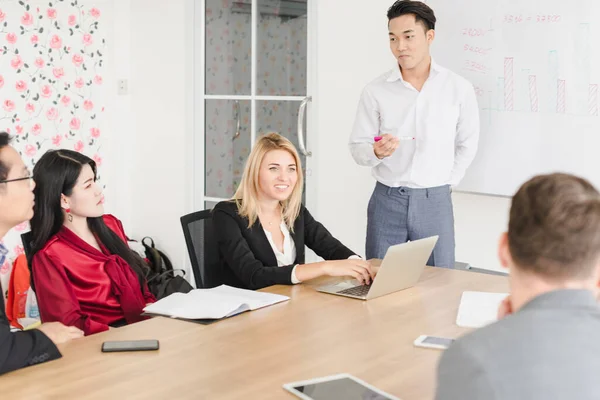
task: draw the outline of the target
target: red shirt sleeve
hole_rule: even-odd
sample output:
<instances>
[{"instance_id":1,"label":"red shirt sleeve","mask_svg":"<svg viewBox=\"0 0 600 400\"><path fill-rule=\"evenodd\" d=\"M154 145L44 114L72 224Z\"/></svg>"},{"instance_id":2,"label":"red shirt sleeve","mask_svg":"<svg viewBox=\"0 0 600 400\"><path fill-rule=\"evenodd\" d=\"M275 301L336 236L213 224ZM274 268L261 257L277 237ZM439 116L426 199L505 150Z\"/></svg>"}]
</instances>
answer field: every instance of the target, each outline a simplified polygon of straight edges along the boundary
<instances>
[{"instance_id":1,"label":"red shirt sleeve","mask_svg":"<svg viewBox=\"0 0 600 400\"><path fill-rule=\"evenodd\" d=\"M144 282L143 296L145 300L146 304L148 304L156 302L156 298L155 297L149 290L148 286L146 282Z\"/></svg>"},{"instance_id":2,"label":"red shirt sleeve","mask_svg":"<svg viewBox=\"0 0 600 400\"><path fill-rule=\"evenodd\" d=\"M130 240L125 233L123 226L120 220L111 214L105 214L103 217L105 224L112 230L126 243ZM156 302L155 296L150 292L148 286L146 282L144 282L143 292L143 296L147 304Z\"/></svg>"},{"instance_id":3,"label":"red shirt sleeve","mask_svg":"<svg viewBox=\"0 0 600 400\"><path fill-rule=\"evenodd\" d=\"M73 291L70 283L62 264L43 251L43 250L35 254L32 261L32 271L35 284L39 310L42 322L52 322L57 321L62 323L67 326L74 326L84 331L85 336L108 330L109 325L93 320L90 315L81 311L79 303Z\"/></svg>"}]
</instances>

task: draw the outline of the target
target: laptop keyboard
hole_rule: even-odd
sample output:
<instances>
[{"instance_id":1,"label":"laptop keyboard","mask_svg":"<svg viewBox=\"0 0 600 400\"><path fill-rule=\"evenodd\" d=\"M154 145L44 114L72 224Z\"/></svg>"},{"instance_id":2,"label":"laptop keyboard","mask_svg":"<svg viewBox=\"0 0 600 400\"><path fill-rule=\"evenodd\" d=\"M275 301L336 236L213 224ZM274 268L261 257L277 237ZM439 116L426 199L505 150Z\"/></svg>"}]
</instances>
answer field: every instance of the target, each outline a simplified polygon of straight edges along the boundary
<instances>
[{"instance_id":1,"label":"laptop keyboard","mask_svg":"<svg viewBox=\"0 0 600 400\"><path fill-rule=\"evenodd\" d=\"M371 285L368 285L364 284L366 285L361 285L339 291L336 293L361 297L366 295L369 291Z\"/></svg>"}]
</instances>

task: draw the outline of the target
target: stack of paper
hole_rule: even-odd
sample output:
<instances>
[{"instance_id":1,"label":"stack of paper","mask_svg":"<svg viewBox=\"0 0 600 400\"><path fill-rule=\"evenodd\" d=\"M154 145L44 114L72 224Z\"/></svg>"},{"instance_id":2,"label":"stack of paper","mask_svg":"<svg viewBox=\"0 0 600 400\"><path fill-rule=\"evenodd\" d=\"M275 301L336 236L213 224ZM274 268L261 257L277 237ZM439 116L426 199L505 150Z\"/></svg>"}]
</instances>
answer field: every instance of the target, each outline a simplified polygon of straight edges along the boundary
<instances>
[{"instance_id":1,"label":"stack of paper","mask_svg":"<svg viewBox=\"0 0 600 400\"><path fill-rule=\"evenodd\" d=\"M462 327L479 328L497 321L497 317L500 304L507 297L508 293L493 293L487 292L465 291L462 295L457 317L456 324Z\"/></svg>"},{"instance_id":2,"label":"stack of paper","mask_svg":"<svg viewBox=\"0 0 600 400\"><path fill-rule=\"evenodd\" d=\"M231 316L246 311L254 310L288 300L287 296L241 289L236 288L225 285L210 289L196 289L186 293L175 293L145 307L144 312L148 314L187 319L219 319Z\"/></svg>"}]
</instances>

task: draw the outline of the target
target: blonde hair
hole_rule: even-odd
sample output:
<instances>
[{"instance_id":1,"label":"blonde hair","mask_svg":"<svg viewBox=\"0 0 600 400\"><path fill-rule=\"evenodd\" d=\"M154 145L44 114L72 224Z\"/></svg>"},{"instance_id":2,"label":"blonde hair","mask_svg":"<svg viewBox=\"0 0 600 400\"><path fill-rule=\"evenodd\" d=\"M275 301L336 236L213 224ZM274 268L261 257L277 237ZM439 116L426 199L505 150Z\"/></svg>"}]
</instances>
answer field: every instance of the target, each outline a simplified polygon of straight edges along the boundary
<instances>
[{"instance_id":1,"label":"blonde hair","mask_svg":"<svg viewBox=\"0 0 600 400\"><path fill-rule=\"evenodd\" d=\"M295 160L298 179L289 198L281 202L283 220L290 231L293 232L293 225L300 212L302 199L303 181L303 176L301 162L299 155L295 147L288 139L277 133L268 133L258 139L246 162L242 178L240 183L233 197L236 203L239 215L248 219L249 223L249 228L255 223L258 218L259 206L258 202L260 166L266 154L271 151L276 150L284 150L291 154Z\"/></svg>"}]
</instances>

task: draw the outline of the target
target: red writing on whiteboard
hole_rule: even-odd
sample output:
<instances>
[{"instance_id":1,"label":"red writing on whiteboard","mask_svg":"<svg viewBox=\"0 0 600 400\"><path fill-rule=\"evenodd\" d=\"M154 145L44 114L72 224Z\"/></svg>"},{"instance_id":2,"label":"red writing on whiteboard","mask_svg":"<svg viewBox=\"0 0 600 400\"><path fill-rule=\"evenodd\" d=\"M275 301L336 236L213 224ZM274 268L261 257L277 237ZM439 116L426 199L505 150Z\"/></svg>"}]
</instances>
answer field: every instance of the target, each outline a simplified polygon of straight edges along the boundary
<instances>
[{"instance_id":1,"label":"red writing on whiteboard","mask_svg":"<svg viewBox=\"0 0 600 400\"><path fill-rule=\"evenodd\" d=\"M561 18L561 16L559 15L537 15L537 17L536 22L541 23L545 23L543 22L550 23L555 23L560 22Z\"/></svg>"},{"instance_id":2,"label":"red writing on whiteboard","mask_svg":"<svg viewBox=\"0 0 600 400\"><path fill-rule=\"evenodd\" d=\"M473 46L466 43L463 47L464 51L465 51L485 56L492 49L490 48L482 48L477 46Z\"/></svg>"},{"instance_id":3,"label":"red writing on whiteboard","mask_svg":"<svg viewBox=\"0 0 600 400\"><path fill-rule=\"evenodd\" d=\"M488 31L488 30L480 28L463 28L462 30L462 34L463 36L476 37L481 37L486 35Z\"/></svg>"},{"instance_id":4,"label":"red writing on whiteboard","mask_svg":"<svg viewBox=\"0 0 600 400\"><path fill-rule=\"evenodd\" d=\"M534 16L530 15L514 14L505 14L503 22L509 24L516 24L528 22L545 23L557 23L561 21L561 16L554 14L539 14Z\"/></svg>"},{"instance_id":5,"label":"red writing on whiteboard","mask_svg":"<svg viewBox=\"0 0 600 400\"><path fill-rule=\"evenodd\" d=\"M504 17L504 23L519 23L524 22L524 20L529 20L530 22L531 18L530 17L527 19L527 17L524 18L521 14L517 15L510 14L506 14Z\"/></svg>"},{"instance_id":6,"label":"red writing on whiteboard","mask_svg":"<svg viewBox=\"0 0 600 400\"><path fill-rule=\"evenodd\" d=\"M488 72L488 67L485 65L481 63L474 61L470 60L466 60L464 64L464 69L476 72L484 73L484 74Z\"/></svg>"},{"instance_id":7,"label":"red writing on whiteboard","mask_svg":"<svg viewBox=\"0 0 600 400\"><path fill-rule=\"evenodd\" d=\"M484 89L478 86L474 86L474 88L476 96L481 97L484 95Z\"/></svg>"}]
</instances>

